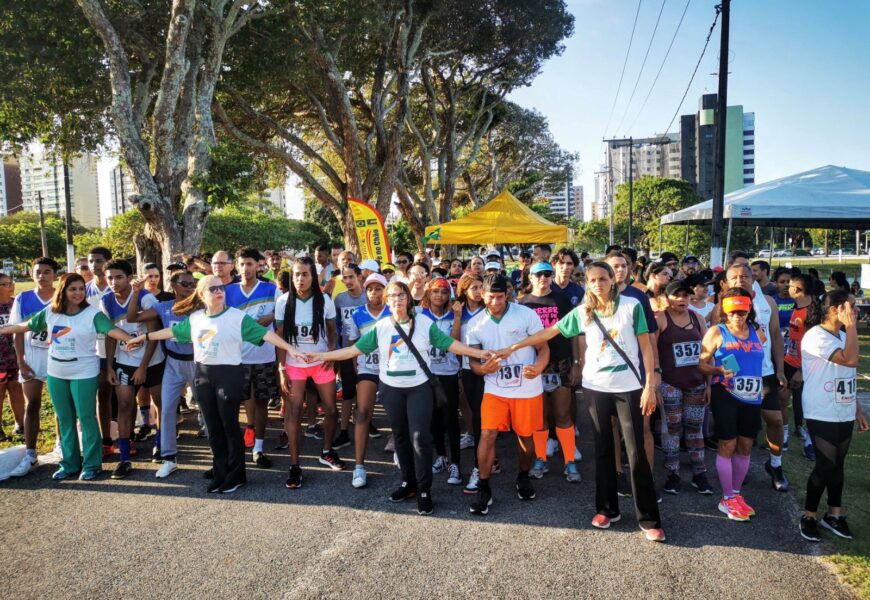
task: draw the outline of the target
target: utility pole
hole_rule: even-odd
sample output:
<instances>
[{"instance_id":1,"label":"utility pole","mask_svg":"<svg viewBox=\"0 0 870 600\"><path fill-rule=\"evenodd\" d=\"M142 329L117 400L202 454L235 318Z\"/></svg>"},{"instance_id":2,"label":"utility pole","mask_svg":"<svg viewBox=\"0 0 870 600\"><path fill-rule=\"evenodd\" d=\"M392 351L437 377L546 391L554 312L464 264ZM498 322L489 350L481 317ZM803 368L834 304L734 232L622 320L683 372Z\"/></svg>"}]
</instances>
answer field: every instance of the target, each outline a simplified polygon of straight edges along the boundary
<instances>
[{"instance_id":1,"label":"utility pole","mask_svg":"<svg viewBox=\"0 0 870 600\"><path fill-rule=\"evenodd\" d=\"M629 179L629 211L628 234L628 246L633 248L633 138L630 136L628 145L629 151L629 171L628 175Z\"/></svg>"},{"instance_id":2,"label":"utility pole","mask_svg":"<svg viewBox=\"0 0 870 600\"><path fill-rule=\"evenodd\" d=\"M607 168L608 176L607 197L609 217L609 245L614 245L614 219L613 210L614 206L613 183L613 174L611 166L611 158L610 147L608 143L607 150Z\"/></svg>"},{"instance_id":3,"label":"utility pole","mask_svg":"<svg viewBox=\"0 0 870 600\"><path fill-rule=\"evenodd\" d=\"M73 273L75 265L75 251L73 243L72 222L71 193L70 186L69 169L65 161L63 166L64 174L65 202L66 243L67 273Z\"/></svg>"},{"instance_id":4,"label":"utility pole","mask_svg":"<svg viewBox=\"0 0 870 600\"><path fill-rule=\"evenodd\" d=\"M38 194L39 217L40 221L40 231L42 252L42 256L49 256L48 252L48 248L43 207L43 202L41 190Z\"/></svg>"},{"instance_id":5,"label":"utility pole","mask_svg":"<svg viewBox=\"0 0 870 600\"><path fill-rule=\"evenodd\" d=\"M711 246L710 263L711 267L723 266L722 245L724 213L725 155L726 147L727 97L729 40L730 0L722 0L722 4L716 7L721 11L721 30L717 103L715 127L714 180L711 231Z\"/></svg>"}]
</instances>

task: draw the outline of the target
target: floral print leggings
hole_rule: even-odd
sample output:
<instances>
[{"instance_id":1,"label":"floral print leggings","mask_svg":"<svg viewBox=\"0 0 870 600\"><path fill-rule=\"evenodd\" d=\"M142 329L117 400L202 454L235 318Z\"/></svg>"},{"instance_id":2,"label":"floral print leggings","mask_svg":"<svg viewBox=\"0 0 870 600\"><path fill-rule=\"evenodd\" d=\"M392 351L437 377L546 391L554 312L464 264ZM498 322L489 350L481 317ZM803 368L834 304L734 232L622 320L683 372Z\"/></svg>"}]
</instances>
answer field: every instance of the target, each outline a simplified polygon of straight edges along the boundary
<instances>
[{"instance_id":1,"label":"floral print leggings","mask_svg":"<svg viewBox=\"0 0 870 600\"><path fill-rule=\"evenodd\" d=\"M662 444L665 456L665 468L670 472L679 473L679 461L680 441L683 437L691 459L693 476L706 472L703 429L706 401L705 395L706 384L687 389L679 389L663 381L660 387L663 402L664 416L664 425L662 429Z\"/></svg>"}]
</instances>

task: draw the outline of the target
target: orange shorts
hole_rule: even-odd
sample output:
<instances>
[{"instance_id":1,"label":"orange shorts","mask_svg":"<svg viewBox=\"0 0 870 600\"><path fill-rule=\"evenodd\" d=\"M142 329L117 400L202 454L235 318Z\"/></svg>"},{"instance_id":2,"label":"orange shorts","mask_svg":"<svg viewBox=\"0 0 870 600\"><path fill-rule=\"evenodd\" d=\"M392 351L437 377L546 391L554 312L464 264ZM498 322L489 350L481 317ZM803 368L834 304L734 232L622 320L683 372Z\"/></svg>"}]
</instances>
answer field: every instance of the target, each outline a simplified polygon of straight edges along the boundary
<instances>
[{"instance_id":1,"label":"orange shorts","mask_svg":"<svg viewBox=\"0 0 870 600\"><path fill-rule=\"evenodd\" d=\"M543 394L530 398L507 398L484 392L481 408L481 429L488 430L508 431L512 429L519 437L531 437L535 431L543 429Z\"/></svg>"}]
</instances>

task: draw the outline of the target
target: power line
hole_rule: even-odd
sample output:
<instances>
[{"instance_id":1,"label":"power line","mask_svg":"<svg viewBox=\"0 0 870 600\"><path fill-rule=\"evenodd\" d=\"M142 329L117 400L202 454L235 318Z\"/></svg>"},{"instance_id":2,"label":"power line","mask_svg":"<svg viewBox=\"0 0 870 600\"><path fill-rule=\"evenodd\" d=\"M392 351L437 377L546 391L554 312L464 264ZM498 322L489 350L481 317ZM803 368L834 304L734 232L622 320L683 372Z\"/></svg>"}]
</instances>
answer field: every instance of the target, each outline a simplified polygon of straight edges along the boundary
<instances>
[{"instance_id":1,"label":"power line","mask_svg":"<svg viewBox=\"0 0 870 600\"><path fill-rule=\"evenodd\" d=\"M692 75L680 102L668 126L662 135L667 136L676 118L679 113L692 84L695 76L703 58L720 15L721 11L721 7L717 4L715 18L708 32L705 43L700 56L694 69Z\"/></svg>"},{"instance_id":2,"label":"power line","mask_svg":"<svg viewBox=\"0 0 870 600\"><path fill-rule=\"evenodd\" d=\"M605 129L604 133L606 134L610 125L621 88L625 71L631 48L642 3L642 0L638 0L638 5L630 38L628 47L624 61L617 89Z\"/></svg>"},{"instance_id":3,"label":"power line","mask_svg":"<svg viewBox=\"0 0 870 600\"><path fill-rule=\"evenodd\" d=\"M667 0L662 0L662 4L647 48L634 86L628 102L626 105L622 118L616 128L618 132L621 126L624 121L631 103L633 99L642 76L649 53L654 41L662 14Z\"/></svg>"},{"instance_id":4,"label":"power line","mask_svg":"<svg viewBox=\"0 0 870 600\"><path fill-rule=\"evenodd\" d=\"M690 4L692 0L687 0L686 4L673 36L656 75L637 115L629 128L629 131L633 129L648 101L666 62L681 26Z\"/></svg>"}]
</instances>

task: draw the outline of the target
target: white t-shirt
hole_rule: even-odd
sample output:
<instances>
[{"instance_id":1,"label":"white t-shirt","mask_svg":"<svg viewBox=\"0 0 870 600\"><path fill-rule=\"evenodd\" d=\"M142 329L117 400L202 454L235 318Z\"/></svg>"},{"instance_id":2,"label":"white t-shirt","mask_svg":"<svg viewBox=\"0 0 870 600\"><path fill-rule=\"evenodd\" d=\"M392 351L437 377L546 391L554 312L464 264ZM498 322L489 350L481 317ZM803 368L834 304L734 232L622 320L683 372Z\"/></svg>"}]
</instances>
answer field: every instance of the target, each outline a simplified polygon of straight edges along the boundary
<instances>
[{"instance_id":1,"label":"white t-shirt","mask_svg":"<svg viewBox=\"0 0 870 600\"><path fill-rule=\"evenodd\" d=\"M363 305L356 308L352 315L352 321L347 333L350 339L357 340L366 334L380 319L389 318L391 314L388 306L384 305L379 313L376 315L372 313L367 305ZM378 376L380 372L380 351L376 349L371 352L357 357L357 373Z\"/></svg>"},{"instance_id":2,"label":"white t-shirt","mask_svg":"<svg viewBox=\"0 0 870 600\"><path fill-rule=\"evenodd\" d=\"M75 380L93 378L99 375L99 358L96 351L96 338L98 333L105 335L113 328L113 324L106 315L90 305L74 315L56 313L47 308L31 318L29 322L32 331L47 332L49 336L48 362L47 373L52 377L69 380Z\"/></svg>"},{"instance_id":3,"label":"white t-shirt","mask_svg":"<svg viewBox=\"0 0 870 600\"><path fill-rule=\"evenodd\" d=\"M543 326L537 314L531 309L519 304L507 304L504 312L498 320L486 310L476 315L468 324L465 343L470 346L478 346L486 350L496 350L506 348L542 330ZM530 379L523 376L523 367L534 363L537 357L536 350L532 347L526 347L515 352L504 361L497 372L485 375L484 392L507 398L533 398L543 393L542 377L538 376Z\"/></svg>"},{"instance_id":4,"label":"white t-shirt","mask_svg":"<svg viewBox=\"0 0 870 600\"><path fill-rule=\"evenodd\" d=\"M250 293L245 293L242 282L228 285L226 291L226 305L240 309L256 321L265 316L274 314L276 302L281 293L275 284L258 280ZM260 345L245 343L243 347L242 364L250 365L274 363L276 359L275 347L269 343ZM271 324L267 329L272 330Z\"/></svg>"},{"instance_id":5,"label":"white t-shirt","mask_svg":"<svg viewBox=\"0 0 870 600\"><path fill-rule=\"evenodd\" d=\"M831 422L847 422L855 420L856 408L856 368L848 367L831 362L830 358L838 351L845 348L846 333L840 330L838 337L820 326L815 326L806 332L801 342L801 361L804 384L802 393L804 418L808 419Z\"/></svg>"},{"instance_id":6,"label":"white t-shirt","mask_svg":"<svg viewBox=\"0 0 870 600\"><path fill-rule=\"evenodd\" d=\"M220 314L210 316L203 310L194 311L187 319L172 326L173 337L180 343L193 343L195 363L207 365L237 365L241 364L244 343L260 344L269 330L258 323L244 312L235 308L229 307Z\"/></svg>"},{"instance_id":7,"label":"white t-shirt","mask_svg":"<svg viewBox=\"0 0 870 600\"><path fill-rule=\"evenodd\" d=\"M129 323L126 318L130 300L134 292L131 290L123 304L119 303L114 293L105 294L101 297L100 304L102 312L112 320L115 326L123 330L133 337L147 332L147 324L143 322L139 323ZM114 359L116 364L139 368L144 357L146 349L146 343L133 350L129 351L124 342L117 342ZM144 311L154 307L158 302L155 296L143 289L139 293L139 310ZM164 357L161 343L157 345L148 364L149 367L158 364L163 361Z\"/></svg>"},{"instance_id":8,"label":"white t-shirt","mask_svg":"<svg viewBox=\"0 0 870 600\"><path fill-rule=\"evenodd\" d=\"M326 352L328 348L327 321L336 319L336 309L333 301L328 295L324 294L324 310L323 321L318 339L315 341L312 334L313 324L313 312L314 308L313 295L305 300L296 297L295 317L297 329L297 334L295 346L302 353L315 353ZM285 293L278 298L275 308L275 319L276 326L282 326L289 294ZM286 364L296 367L303 368L320 365L322 361L308 363L292 358L288 352L286 358Z\"/></svg>"},{"instance_id":9,"label":"white t-shirt","mask_svg":"<svg viewBox=\"0 0 870 600\"><path fill-rule=\"evenodd\" d=\"M596 391L609 392L627 392L640 389L642 385L632 370L610 343L605 338L598 326L593 322L585 323L585 301L557 323L557 327L566 338L585 333L587 346L583 371L583 387ZM616 343L625 353L640 374L641 355L637 336L648 332L648 325L642 306L639 301L631 297L620 295L613 315L609 316L598 315L602 324Z\"/></svg>"},{"instance_id":10,"label":"white t-shirt","mask_svg":"<svg viewBox=\"0 0 870 600\"><path fill-rule=\"evenodd\" d=\"M97 284L95 277L93 280L86 285L86 294L88 303L98 310L101 310L100 300L104 295L112 293L108 283L104 288L100 289ZM103 359L106 358L105 335L97 333L97 348L98 356Z\"/></svg>"},{"instance_id":11,"label":"white t-shirt","mask_svg":"<svg viewBox=\"0 0 870 600\"><path fill-rule=\"evenodd\" d=\"M715 306L712 302L706 302L704 307L702 308L697 307L690 303L689 302L688 308L703 318L709 327L709 317Z\"/></svg>"},{"instance_id":12,"label":"white t-shirt","mask_svg":"<svg viewBox=\"0 0 870 600\"><path fill-rule=\"evenodd\" d=\"M772 317L778 319L778 312L775 316L768 300L768 297L764 295L762 290L757 281L753 281L753 306L755 310L757 321L765 335L765 340L763 344L764 353L764 357L762 365L762 376L766 376L773 375L775 371L772 360L770 328L769 326Z\"/></svg>"},{"instance_id":13,"label":"white t-shirt","mask_svg":"<svg viewBox=\"0 0 870 600\"><path fill-rule=\"evenodd\" d=\"M431 371L437 375L455 375L459 372L460 364L458 358L455 354L438 348L433 346L430 350L429 362ZM430 309L422 309L421 313L433 320L442 332L449 336L451 335L455 318L453 311L448 309L439 319Z\"/></svg>"}]
</instances>

